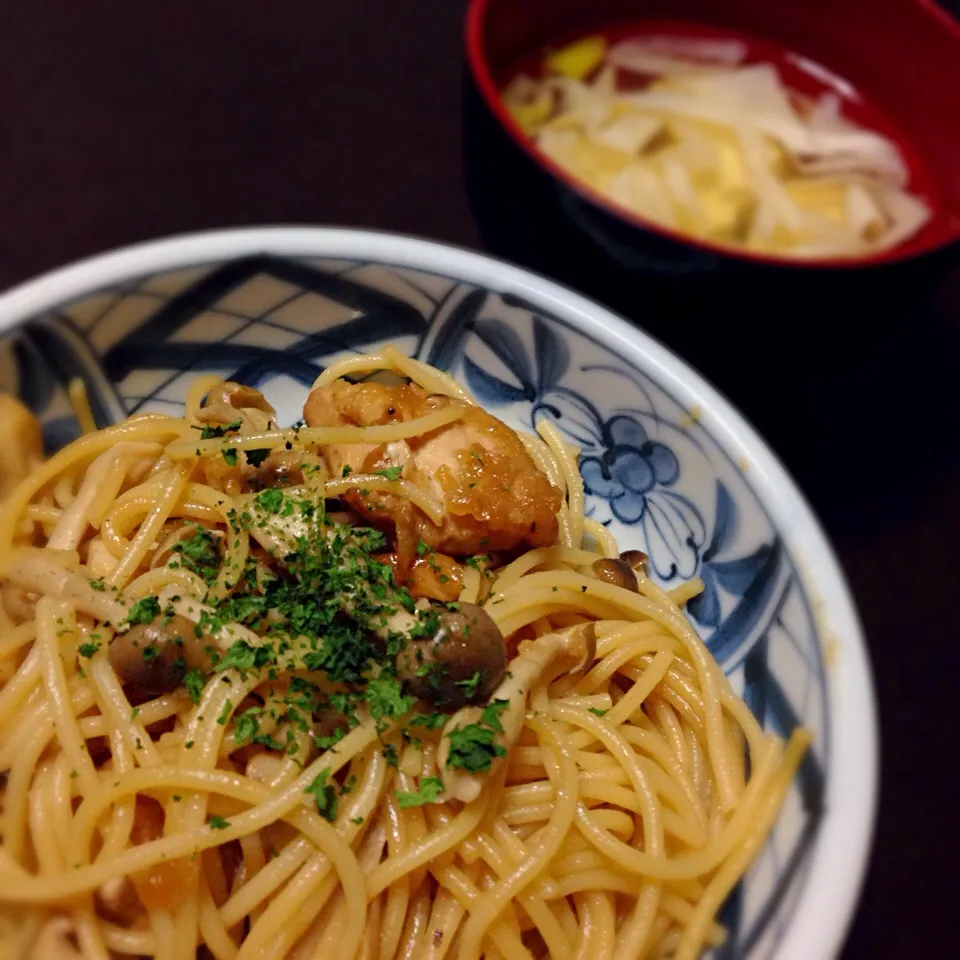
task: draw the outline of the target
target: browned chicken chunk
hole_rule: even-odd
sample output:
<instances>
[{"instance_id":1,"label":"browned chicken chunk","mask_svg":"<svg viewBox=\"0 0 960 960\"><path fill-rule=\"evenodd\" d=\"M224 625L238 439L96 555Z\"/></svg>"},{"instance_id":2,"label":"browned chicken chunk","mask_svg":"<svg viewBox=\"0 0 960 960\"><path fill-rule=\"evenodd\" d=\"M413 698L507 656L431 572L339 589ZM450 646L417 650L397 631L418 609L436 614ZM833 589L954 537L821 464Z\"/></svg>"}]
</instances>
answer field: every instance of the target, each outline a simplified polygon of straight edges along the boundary
<instances>
[{"instance_id":1,"label":"browned chicken chunk","mask_svg":"<svg viewBox=\"0 0 960 960\"><path fill-rule=\"evenodd\" d=\"M401 467L402 477L426 491L444 506L444 517L438 525L402 497L378 492L351 491L342 498L354 509L378 525L393 525L397 534L397 551L402 563L408 563L418 539L439 552L455 556L482 552L510 550L524 544L534 547L552 544L557 537L557 515L562 495L532 461L518 436L507 426L478 407L443 396L430 396L415 384L386 385L376 382L352 383L338 381L311 391L304 408L304 419L310 427L349 425L367 426L412 420L453 403L463 407L463 417L426 435L385 444L331 444L322 449L332 476Z\"/></svg>"}]
</instances>

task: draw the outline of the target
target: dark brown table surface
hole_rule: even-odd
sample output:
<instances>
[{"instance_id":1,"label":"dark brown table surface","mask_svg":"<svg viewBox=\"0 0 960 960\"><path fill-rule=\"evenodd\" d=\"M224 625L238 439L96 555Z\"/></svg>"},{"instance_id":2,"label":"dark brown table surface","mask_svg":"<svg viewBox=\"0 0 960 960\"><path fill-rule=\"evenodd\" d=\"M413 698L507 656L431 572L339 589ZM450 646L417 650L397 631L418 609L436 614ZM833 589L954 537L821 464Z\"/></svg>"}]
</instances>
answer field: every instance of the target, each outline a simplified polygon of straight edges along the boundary
<instances>
[{"instance_id":1,"label":"dark brown table surface","mask_svg":"<svg viewBox=\"0 0 960 960\"><path fill-rule=\"evenodd\" d=\"M80 256L141 239L193 229L255 223L308 223L364 226L411 233L483 249L462 169L462 0L363 0L269 3L264 0L133 3L36 0L4 6L0 24L0 284L8 285ZM960 563L960 257L953 255L931 267L919 293L864 308L875 329L839 358L792 371L784 390L727 376L724 365L696 351L697 324L731 323L730 314L679 318L694 338L678 342L667 325L656 331L698 364L754 419L798 479L823 519L852 584L867 632L882 712L882 798L872 866L844 957L956 956L959 831L954 813L957 771ZM859 308L826 303L824 313L847 325ZM530 250L528 260L551 272L550 250ZM777 363L788 362L790 337L804 332L786 328ZM770 324L777 325L778 302L769 291Z\"/></svg>"}]
</instances>

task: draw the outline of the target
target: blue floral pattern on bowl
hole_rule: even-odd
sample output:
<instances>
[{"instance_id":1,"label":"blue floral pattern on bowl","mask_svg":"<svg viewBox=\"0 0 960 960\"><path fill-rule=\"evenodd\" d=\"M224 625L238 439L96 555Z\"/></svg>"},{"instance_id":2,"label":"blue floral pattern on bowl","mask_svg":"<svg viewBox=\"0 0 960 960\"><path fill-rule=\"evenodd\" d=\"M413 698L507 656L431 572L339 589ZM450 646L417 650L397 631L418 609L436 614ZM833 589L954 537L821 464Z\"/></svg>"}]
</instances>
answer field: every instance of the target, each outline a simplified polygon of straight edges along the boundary
<instances>
[{"instance_id":1,"label":"blue floral pattern on bowl","mask_svg":"<svg viewBox=\"0 0 960 960\"><path fill-rule=\"evenodd\" d=\"M261 255L135 278L115 288L101 289L33 320L0 342L0 388L18 393L43 419L47 450L57 449L78 433L64 390L71 377L84 378L97 424L104 425L139 411L177 412L191 379L209 371L263 388L288 423L298 418L307 386L333 360L392 341L420 359L446 369L468 385L480 402L507 422L527 429L546 418L579 448L588 514L609 527L622 546L645 549L657 580L668 586L698 575L705 587L688 611L723 668L765 727L786 734L801 721L817 738L771 838L746 879L729 898L721 918L732 934L717 956L758 960L773 953L800 891L823 810L824 772L830 749L822 646L811 602L773 524L749 483L750 464L734 462L699 421L699 411L684 409L667 388L579 330L512 295L441 276L380 263L279 258Z\"/></svg>"}]
</instances>

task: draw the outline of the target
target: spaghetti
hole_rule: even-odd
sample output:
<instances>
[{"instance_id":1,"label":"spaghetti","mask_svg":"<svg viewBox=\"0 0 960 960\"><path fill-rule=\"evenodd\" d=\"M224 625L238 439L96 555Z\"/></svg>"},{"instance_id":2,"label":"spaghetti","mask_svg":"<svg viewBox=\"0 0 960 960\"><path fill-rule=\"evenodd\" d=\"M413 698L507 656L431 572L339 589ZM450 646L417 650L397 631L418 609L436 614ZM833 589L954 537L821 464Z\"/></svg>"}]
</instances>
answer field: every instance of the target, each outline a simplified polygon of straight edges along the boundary
<instances>
[{"instance_id":1,"label":"spaghetti","mask_svg":"<svg viewBox=\"0 0 960 960\"><path fill-rule=\"evenodd\" d=\"M20 958L323 958L410 958L614 960L667 956L690 960L725 937L714 917L770 831L810 738L800 730L785 744L760 728L680 611L696 585L668 594L647 578L638 551L619 554L607 530L585 518L576 454L548 424L522 438L479 408L450 377L389 348L326 369L307 398L304 425L282 430L259 391L205 377L190 390L183 419L147 414L84 436L42 464L24 455L6 471L21 476L0 513L0 771L4 771L0 857L0 955Z\"/></svg>"}]
</instances>

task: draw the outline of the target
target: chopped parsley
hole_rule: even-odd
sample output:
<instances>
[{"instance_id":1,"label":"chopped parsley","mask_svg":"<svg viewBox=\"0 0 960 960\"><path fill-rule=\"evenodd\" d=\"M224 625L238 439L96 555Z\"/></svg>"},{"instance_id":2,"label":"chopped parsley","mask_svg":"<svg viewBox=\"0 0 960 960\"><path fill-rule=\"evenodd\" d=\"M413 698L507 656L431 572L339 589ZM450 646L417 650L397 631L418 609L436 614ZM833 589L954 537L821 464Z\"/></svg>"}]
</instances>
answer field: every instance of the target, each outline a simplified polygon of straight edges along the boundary
<instances>
[{"instance_id":1,"label":"chopped parsley","mask_svg":"<svg viewBox=\"0 0 960 960\"><path fill-rule=\"evenodd\" d=\"M495 758L506 756L507 751L503 746L495 742L495 731L488 726L475 723L456 729L447 734L451 744L447 763L448 767L463 769L470 773L487 772Z\"/></svg>"},{"instance_id":2,"label":"chopped parsley","mask_svg":"<svg viewBox=\"0 0 960 960\"><path fill-rule=\"evenodd\" d=\"M220 558L216 537L205 528L197 525L196 530L191 536L180 541L173 547L173 551L179 555L181 565L192 572L197 574L209 584L215 581L219 572Z\"/></svg>"},{"instance_id":3,"label":"chopped parsley","mask_svg":"<svg viewBox=\"0 0 960 960\"><path fill-rule=\"evenodd\" d=\"M428 804L435 803L445 787L441 778L434 777L421 778L419 790L415 792L397 792L396 796L400 807L404 809Z\"/></svg>"},{"instance_id":4,"label":"chopped parsley","mask_svg":"<svg viewBox=\"0 0 960 960\"><path fill-rule=\"evenodd\" d=\"M237 744L242 745L252 741L258 732L259 726L257 715L260 711L260 708L254 708L247 709L243 714L236 718L234 726L234 733Z\"/></svg>"},{"instance_id":5,"label":"chopped parsley","mask_svg":"<svg viewBox=\"0 0 960 960\"><path fill-rule=\"evenodd\" d=\"M386 468L382 470L373 471L373 475L379 475L383 476L390 481L396 481L400 479L403 468L400 466L393 466L395 467Z\"/></svg>"},{"instance_id":6,"label":"chopped parsley","mask_svg":"<svg viewBox=\"0 0 960 960\"><path fill-rule=\"evenodd\" d=\"M417 698L410 695L403 695L399 681L393 678L381 676L369 680L364 694L372 717L377 722L378 728L385 728L387 724L383 723L384 719L402 716L409 712Z\"/></svg>"},{"instance_id":7,"label":"chopped parsley","mask_svg":"<svg viewBox=\"0 0 960 960\"><path fill-rule=\"evenodd\" d=\"M149 596L139 600L133 605L125 622L132 625L148 624L161 615L161 609L159 601L156 596Z\"/></svg>"},{"instance_id":8,"label":"chopped parsley","mask_svg":"<svg viewBox=\"0 0 960 960\"><path fill-rule=\"evenodd\" d=\"M335 786L327 782L330 775L330 768L324 768L305 789L305 793L314 797L319 814L331 823L335 822L337 814L339 799Z\"/></svg>"},{"instance_id":9,"label":"chopped parsley","mask_svg":"<svg viewBox=\"0 0 960 960\"><path fill-rule=\"evenodd\" d=\"M410 639L435 636L440 623L437 608L419 608L407 589L396 584L391 565L374 559L388 547L383 532L336 523L326 516L323 497L308 498L299 493L269 487L254 494L247 509L230 510L227 518L234 536L267 525L282 538L286 552L277 557L281 569L267 574L253 556L228 574L230 593L224 598L206 597L193 633L197 639L211 638L206 650L213 664L209 668L185 670L182 683L193 704L201 702L205 685L216 675L228 683L228 671L256 674L259 681L287 679L289 687L235 714L229 702L216 720L230 727L237 745L255 744L280 753L297 754L320 716L339 713L345 721L311 740L316 751L330 749L359 722L358 709L367 709L382 735L394 720L408 717L417 700L405 692L394 671L394 658ZM181 564L211 585L223 576L223 538L196 523L172 549ZM157 597L146 597L131 608L129 623L145 623L175 612L172 603L162 610ZM320 807L334 817L338 787L329 779L312 784ZM245 639L222 643L234 624L255 632L261 638L253 643ZM411 724L437 730L445 723L445 714L426 714ZM392 633L391 622L400 609L411 615L411 627ZM309 675L314 672L325 673L324 686L339 685L338 691L325 694ZM264 731L264 714L288 727L273 735ZM389 743L382 748L389 763L397 763L397 747ZM480 676L464 681L468 689L478 689Z\"/></svg>"},{"instance_id":10,"label":"chopped parsley","mask_svg":"<svg viewBox=\"0 0 960 960\"><path fill-rule=\"evenodd\" d=\"M194 668L187 671L183 679L183 684L186 689L189 696L194 704L199 704L202 691L204 687L204 680L199 670Z\"/></svg>"},{"instance_id":11,"label":"chopped parsley","mask_svg":"<svg viewBox=\"0 0 960 960\"><path fill-rule=\"evenodd\" d=\"M211 829L222 830L229 828L229 821L217 815L212 815L208 820L208 825Z\"/></svg>"},{"instance_id":12,"label":"chopped parsley","mask_svg":"<svg viewBox=\"0 0 960 960\"><path fill-rule=\"evenodd\" d=\"M422 726L429 730L435 730L441 728L449 718L447 714L436 712L428 714L420 714L414 717L410 722L410 726Z\"/></svg>"},{"instance_id":13,"label":"chopped parsley","mask_svg":"<svg viewBox=\"0 0 960 960\"><path fill-rule=\"evenodd\" d=\"M225 702L221 713L217 718L217 723L222 726L225 726L229 719L233 708L232 701L228 698Z\"/></svg>"},{"instance_id":14,"label":"chopped parsley","mask_svg":"<svg viewBox=\"0 0 960 960\"><path fill-rule=\"evenodd\" d=\"M279 512L284 501L284 494L279 488L269 488L257 494L254 499L258 506L269 513L274 514Z\"/></svg>"},{"instance_id":15,"label":"chopped parsley","mask_svg":"<svg viewBox=\"0 0 960 960\"><path fill-rule=\"evenodd\" d=\"M237 420L225 425L219 426L206 425L202 427L194 427L192 428L200 430L200 440L206 440L224 437L227 433L237 431L241 426L241 421Z\"/></svg>"},{"instance_id":16,"label":"chopped parsley","mask_svg":"<svg viewBox=\"0 0 960 960\"><path fill-rule=\"evenodd\" d=\"M245 641L241 640L231 645L231 646L216 664L214 668L215 672L222 672L233 667L243 673L250 670L255 666L257 658L257 649Z\"/></svg>"},{"instance_id":17,"label":"chopped parsley","mask_svg":"<svg viewBox=\"0 0 960 960\"><path fill-rule=\"evenodd\" d=\"M80 656L91 659L100 648L101 644L96 642L84 642L79 645L77 649Z\"/></svg>"},{"instance_id":18,"label":"chopped parsley","mask_svg":"<svg viewBox=\"0 0 960 960\"><path fill-rule=\"evenodd\" d=\"M509 707L509 701L505 699L499 699L493 701L486 706L482 714L481 721L496 732L500 733L504 732L499 716L502 713Z\"/></svg>"},{"instance_id":19,"label":"chopped parsley","mask_svg":"<svg viewBox=\"0 0 960 960\"><path fill-rule=\"evenodd\" d=\"M342 740L345 735L345 731L341 728L335 731L334 734L327 736L314 736L313 739L314 744L318 750L325 751L330 749Z\"/></svg>"},{"instance_id":20,"label":"chopped parsley","mask_svg":"<svg viewBox=\"0 0 960 960\"><path fill-rule=\"evenodd\" d=\"M97 591L102 592L106 590L106 585L102 577L94 578L89 581L89 584L91 588Z\"/></svg>"},{"instance_id":21,"label":"chopped parsley","mask_svg":"<svg viewBox=\"0 0 960 960\"><path fill-rule=\"evenodd\" d=\"M268 448L262 448L245 451L245 457L247 464L255 468L259 467L267 458L272 451Z\"/></svg>"},{"instance_id":22,"label":"chopped parsley","mask_svg":"<svg viewBox=\"0 0 960 960\"><path fill-rule=\"evenodd\" d=\"M587 711L599 717L603 717L608 711L607 710L594 707L589 707Z\"/></svg>"},{"instance_id":23,"label":"chopped parsley","mask_svg":"<svg viewBox=\"0 0 960 960\"><path fill-rule=\"evenodd\" d=\"M268 734L258 734L252 736L252 743L263 746L267 749L282 753L286 751L286 746Z\"/></svg>"},{"instance_id":24,"label":"chopped parsley","mask_svg":"<svg viewBox=\"0 0 960 960\"><path fill-rule=\"evenodd\" d=\"M464 697L468 700L473 699L477 694L482 678L481 671L476 671L470 678L463 680L455 681L455 685L461 688L464 693Z\"/></svg>"},{"instance_id":25,"label":"chopped parsley","mask_svg":"<svg viewBox=\"0 0 960 960\"><path fill-rule=\"evenodd\" d=\"M237 465L237 450L232 448L224 449L221 452L223 460L227 463L227 465L232 467Z\"/></svg>"}]
</instances>

